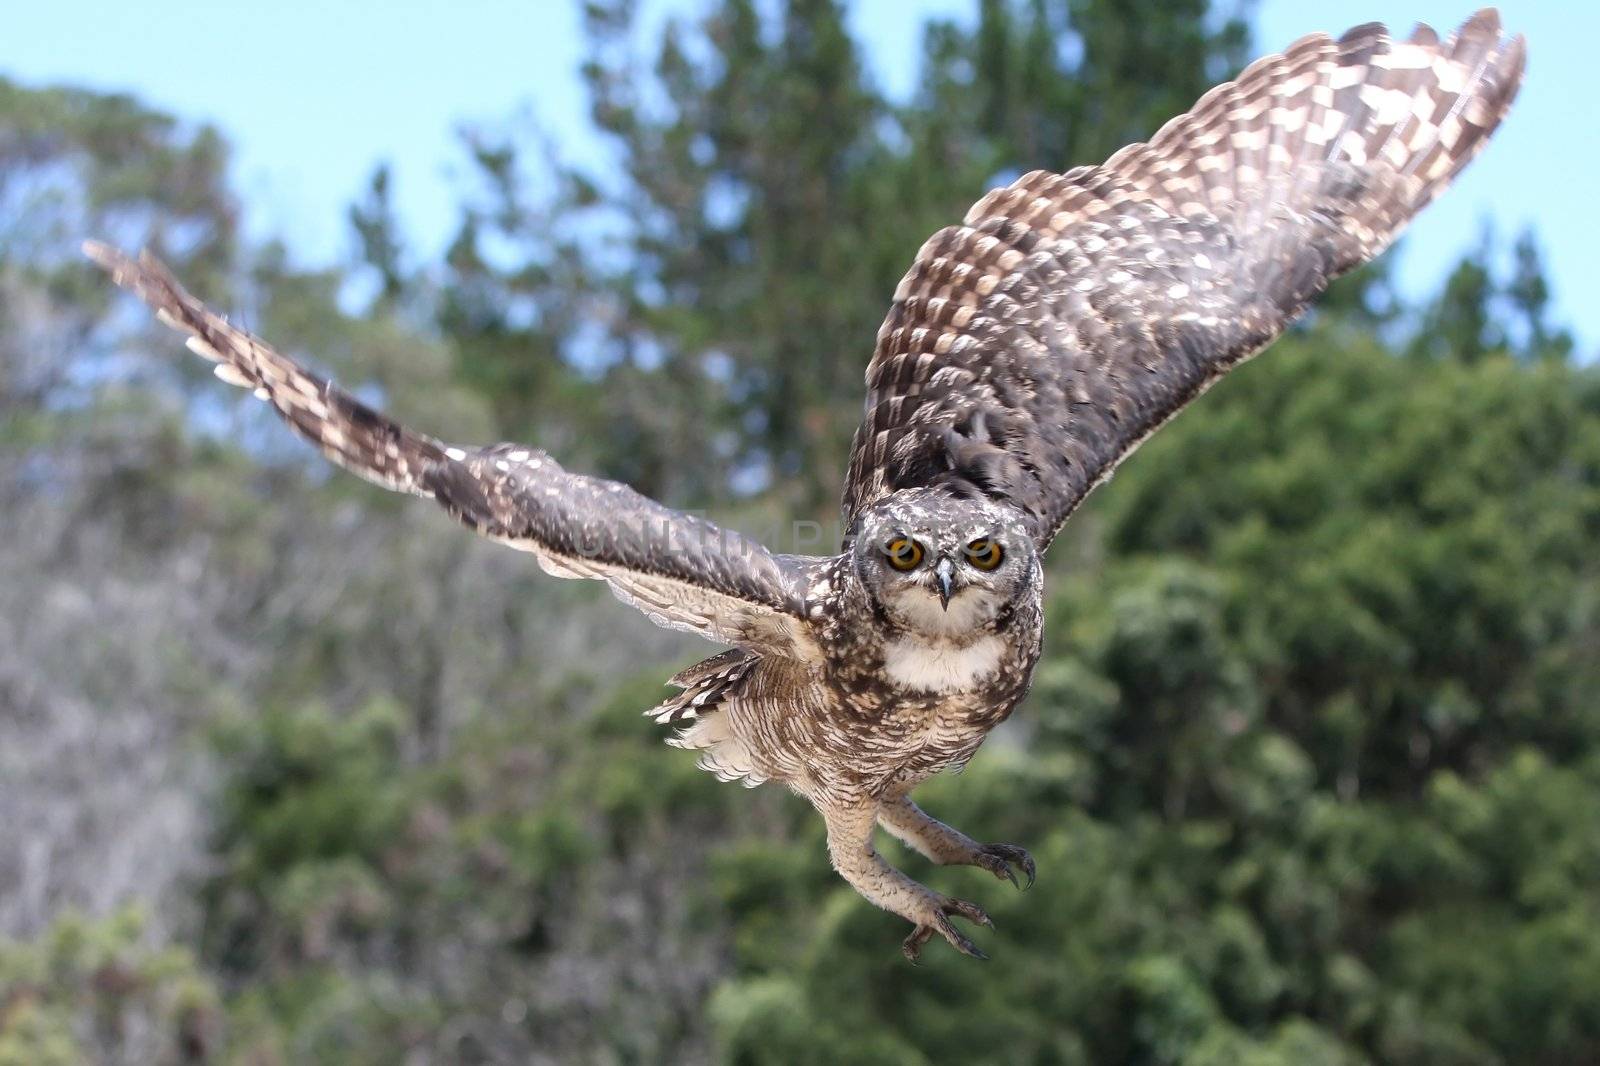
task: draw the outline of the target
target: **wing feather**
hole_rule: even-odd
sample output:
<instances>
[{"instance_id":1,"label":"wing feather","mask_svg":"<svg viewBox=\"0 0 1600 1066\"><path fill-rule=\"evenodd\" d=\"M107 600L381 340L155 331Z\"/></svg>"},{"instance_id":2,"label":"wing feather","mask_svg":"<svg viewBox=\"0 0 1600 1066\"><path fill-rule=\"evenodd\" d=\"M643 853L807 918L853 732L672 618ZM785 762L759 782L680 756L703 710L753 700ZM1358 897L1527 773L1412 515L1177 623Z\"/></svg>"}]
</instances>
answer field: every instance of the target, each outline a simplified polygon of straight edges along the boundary
<instances>
[{"instance_id":1,"label":"wing feather","mask_svg":"<svg viewBox=\"0 0 1600 1066\"><path fill-rule=\"evenodd\" d=\"M1248 66L1236 81L1216 87L1147 142L1122 149L1101 166L1028 174L980 199L962 221L928 239L898 288L867 370L865 415L853 447L843 503L848 528L870 504L897 490L932 485L1008 500L1023 512L1042 548L1087 494L1148 436L1229 370L1271 342L1338 276L1375 257L1486 143L1516 96L1526 55L1522 39L1503 37L1497 14L1485 9L1443 43L1424 25L1398 44L1377 23L1356 27L1336 41L1317 33Z\"/></svg>"},{"instance_id":2,"label":"wing feather","mask_svg":"<svg viewBox=\"0 0 1600 1066\"><path fill-rule=\"evenodd\" d=\"M434 499L459 520L487 537L533 554L543 569L557 577L603 579L615 595L659 624L770 654L801 656L813 647L802 614L809 559L775 555L756 542L697 517L669 509L620 483L569 473L544 452L510 443L481 448L457 448L406 428L232 324L185 291L161 263L147 253L134 260L108 245L90 242L84 252L153 309L162 322L189 335L187 347L214 363L217 377L264 398L289 425L336 464L384 488Z\"/></svg>"}]
</instances>

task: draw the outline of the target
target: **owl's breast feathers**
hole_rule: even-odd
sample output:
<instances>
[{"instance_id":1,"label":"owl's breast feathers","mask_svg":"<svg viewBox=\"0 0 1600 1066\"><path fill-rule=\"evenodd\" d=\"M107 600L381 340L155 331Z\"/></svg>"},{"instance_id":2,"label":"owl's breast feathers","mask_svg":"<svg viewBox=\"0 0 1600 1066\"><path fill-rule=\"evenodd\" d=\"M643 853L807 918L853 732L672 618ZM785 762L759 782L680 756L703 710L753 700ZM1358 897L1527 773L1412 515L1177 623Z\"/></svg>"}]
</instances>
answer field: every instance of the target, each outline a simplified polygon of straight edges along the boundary
<instances>
[{"instance_id":1,"label":"owl's breast feathers","mask_svg":"<svg viewBox=\"0 0 1600 1066\"><path fill-rule=\"evenodd\" d=\"M1027 693L1040 649L1043 605L1035 594L988 628L956 638L933 638L901 629L872 607L859 585L842 566L815 581L819 610L813 614L819 661L802 664L734 649L692 666L671 678L683 690L648 712L660 723L683 726L671 743L703 751L702 762L721 776L748 781L822 778L872 789L963 764Z\"/></svg>"}]
</instances>

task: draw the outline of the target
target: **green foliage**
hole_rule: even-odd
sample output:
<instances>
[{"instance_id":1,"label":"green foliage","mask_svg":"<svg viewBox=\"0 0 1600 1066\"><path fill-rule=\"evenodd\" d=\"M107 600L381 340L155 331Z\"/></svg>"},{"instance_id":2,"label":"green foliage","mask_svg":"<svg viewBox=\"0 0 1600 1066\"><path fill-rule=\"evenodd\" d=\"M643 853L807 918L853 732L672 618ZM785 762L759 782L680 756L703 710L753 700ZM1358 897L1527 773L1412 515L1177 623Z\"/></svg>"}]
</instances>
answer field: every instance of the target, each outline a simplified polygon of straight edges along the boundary
<instances>
[{"instance_id":1,"label":"green foliage","mask_svg":"<svg viewBox=\"0 0 1600 1066\"><path fill-rule=\"evenodd\" d=\"M315 709L268 713L224 725L217 740L218 751L234 770L216 813L216 852L224 870L211 890L211 955L230 967L259 968L275 957L323 958L337 927L356 935L389 917L392 905L375 869L385 849L399 834L403 810L396 771L401 717L391 708L375 707L344 719Z\"/></svg>"},{"instance_id":2,"label":"green foliage","mask_svg":"<svg viewBox=\"0 0 1600 1066\"><path fill-rule=\"evenodd\" d=\"M86 1061L150 1063L154 1066L199 1061L221 1049L221 996L214 980L203 972L188 949L180 947L153 948L145 942L143 916L134 908L96 922L71 913L60 916L43 935L28 944L0 940L0 1063L4 1066L69 1066Z\"/></svg>"},{"instance_id":3,"label":"green foliage","mask_svg":"<svg viewBox=\"0 0 1600 1066\"><path fill-rule=\"evenodd\" d=\"M1508 352L1522 359L1566 360L1573 352L1573 340L1569 332L1552 326L1547 319L1549 292L1538 247L1531 231L1522 233L1512 247L1512 275L1503 281L1494 277L1493 261L1498 250L1491 231L1486 228L1478 248L1457 264L1436 300L1424 312L1422 324L1410 346L1412 356L1473 362L1493 353Z\"/></svg>"}]
</instances>

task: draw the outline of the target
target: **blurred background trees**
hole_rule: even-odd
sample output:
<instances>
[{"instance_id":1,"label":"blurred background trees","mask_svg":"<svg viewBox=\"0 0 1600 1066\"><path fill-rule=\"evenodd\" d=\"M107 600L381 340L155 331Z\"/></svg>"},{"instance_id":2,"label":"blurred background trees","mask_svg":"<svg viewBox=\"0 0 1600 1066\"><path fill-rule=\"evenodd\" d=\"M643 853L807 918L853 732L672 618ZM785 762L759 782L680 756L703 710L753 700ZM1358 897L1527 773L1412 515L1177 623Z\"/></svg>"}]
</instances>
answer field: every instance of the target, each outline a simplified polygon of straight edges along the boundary
<instances>
[{"instance_id":1,"label":"blurred background trees","mask_svg":"<svg viewBox=\"0 0 1600 1066\"><path fill-rule=\"evenodd\" d=\"M446 518L327 471L260 410L236 402L77 259L83 235L156 246L199 291L411 420L451 438L531 440L567 461L755 529L777 516L831 520L872 335L916 246L988 188L1024 170L1093 160L1155 128L1250 54L1244 23L1202 3L991 0L972 25L929 24L914 97L891 101L873 84L835 3L718 1L646 42L630 3L587 4L588 87L614 166L573 168L515 124L470 130L459 235L436 262L409 248L382 169L349 215L360 259L341 272L297 272L282 248L241 246L223 136L117 96L0 86L0 700L0 1062L547 1062L1526 1063L1600 1059L1600 380L1546 311L1548 285L1532 238L1518 238L1508 271L1490 235L1424 306L1398 306L1379 266L1348 281L1312 319L1159 435L1076 518L1051 559L1050 644L1026 709L964 774L933 783L926 804L987 836L1026 842L1044 873L1027 895L956 870L926 872L935 886L982 896L1000 925L989 967L937 952L911 971L893 949L900 931L831 876L815 819L791 796L719 786L638 715L700 647L459 532Z\"/></svg>"}]
</instances>

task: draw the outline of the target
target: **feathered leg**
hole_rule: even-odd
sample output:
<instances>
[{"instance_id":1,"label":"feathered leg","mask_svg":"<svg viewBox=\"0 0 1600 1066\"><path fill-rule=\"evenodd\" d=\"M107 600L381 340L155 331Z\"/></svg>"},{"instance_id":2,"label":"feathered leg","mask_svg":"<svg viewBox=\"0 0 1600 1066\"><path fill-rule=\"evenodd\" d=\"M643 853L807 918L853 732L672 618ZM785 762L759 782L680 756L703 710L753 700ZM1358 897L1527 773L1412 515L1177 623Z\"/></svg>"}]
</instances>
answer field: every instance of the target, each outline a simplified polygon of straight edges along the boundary
<instances>
[{"instance_id":1,"label":"feathered leg","mask_svg":"<svg viewBox=\"0 0 1600 1066\"><path fill-rule=\"evenodd\" d=\"M965 955L983 959L988 957L951 924L950 917L955 915L992 928L993 924L985 912L974 904L937 893L890 866L874 849L872 836L878 815L878 801L865 798L849 804L819 802L817 806L827 825L829 853L835 870L866 900L913 923L916 927L903 943L903 953L915 963L922 947L936 932Z\"/></svg>"},{"instance_id":2,"label":"feathered leg","mask_svg":"<svg viewBox=\"0 0 1600 1066\"><path fill-rule=\"evenodd\" d=\"M907 794L886 798L879 809L878 820L889 833L930 860L941 865L969 865L983 868L1018 887L1032 887L1036 874L1035 862L1025 849L1011 844L980 844L953 828L931 817L913 802ZM1026 876L1026 886L1019 884L1013 864Z\"/></svg>"}]
</instances>

